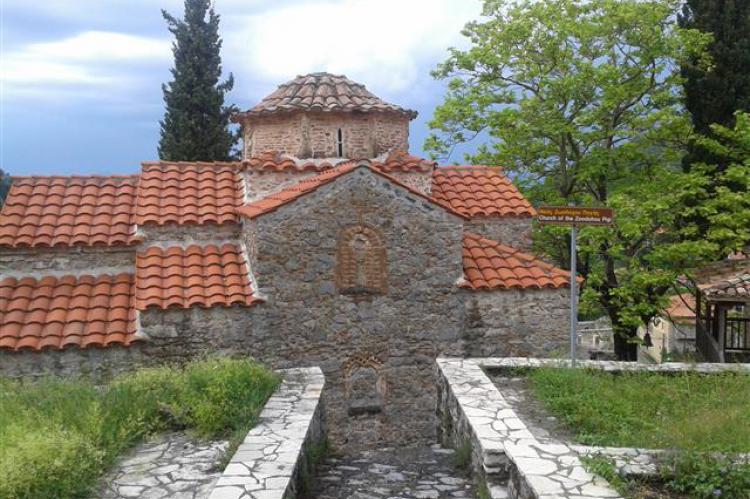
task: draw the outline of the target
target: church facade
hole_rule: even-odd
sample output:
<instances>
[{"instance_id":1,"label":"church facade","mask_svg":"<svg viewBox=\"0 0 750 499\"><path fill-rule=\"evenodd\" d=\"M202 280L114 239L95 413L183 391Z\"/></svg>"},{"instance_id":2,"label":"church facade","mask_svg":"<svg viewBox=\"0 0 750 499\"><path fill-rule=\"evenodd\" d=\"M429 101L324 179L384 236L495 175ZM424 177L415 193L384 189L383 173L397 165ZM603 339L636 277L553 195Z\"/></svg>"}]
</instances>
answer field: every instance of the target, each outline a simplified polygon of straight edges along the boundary
<instances>
[{"instance_id":1,"label":"church facade","mask_svg":"<svg viewBox=\"0 0 750 499\"><path fill-rule=\"evenodd\" d=\"M324 406L328 436L334 448L352 450L435 440L436 374L434 360L437 356L546 356L566 347L569 285L568 274L530 254L530 231L534 209L498 168L478 166L443 167L408 154L409 123L417 113L382 101L361 85L339 75L313 73L288 82L251 109L233 117L242 126L244 159L230 163L145 162L138 175L118 177L17 177L0 214L0 375L23 376L87 374L101 379L138 366L180 362L207 355L250 355L277 368L319 365L326 375Z\"/></svg>"}]
</instances>

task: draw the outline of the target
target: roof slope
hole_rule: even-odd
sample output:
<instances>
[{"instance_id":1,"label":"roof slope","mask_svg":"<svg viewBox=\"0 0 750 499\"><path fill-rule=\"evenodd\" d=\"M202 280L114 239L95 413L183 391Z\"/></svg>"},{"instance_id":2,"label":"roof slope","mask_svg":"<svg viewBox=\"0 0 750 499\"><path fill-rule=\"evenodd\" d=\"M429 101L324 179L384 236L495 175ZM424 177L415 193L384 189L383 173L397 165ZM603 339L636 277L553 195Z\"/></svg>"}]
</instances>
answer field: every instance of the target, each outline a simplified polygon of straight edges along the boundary
<instances>
[{"instance_id":1,"label":"roof slope","mask_svg":"<svg viewBox=\"0 0 750 499\"><path fill-rule=\"evenodd\" d=\"M384 172L378 166L372 166L368 160L363 160L358 162L352 161L345 162L311 177L305 178L296 184L269 195L259 200L247 204L236 210L241 214L250 218L254 218L273 211L284 205L293 202L306 194L310 193L342 176L347 174L358 168L365 168L374 173L407 190L411 193L425 200L435 204L454 215L463 218L468 218L450 206L422 193Z\"/></svg>"},{"instance_id":2,"label":"roof slope","mask_svg":"<svg viewBox=\"0 0 750 499\"><path fill-rule=\"evenodd\" d=\"M531 205L499 168L479 166L462 166L460 167L439 167L434 170L432 184L432 194L437 200L447 203L456 210L470 217L485 216L489 217L498 216L533 216L537 213Z\"/></svg>"},{"instance_id":3,"label":"roof slope","mask_svg":"<svg viewBox=\"0 0 750 499\"><path fill-rule=\"evenodd\" d=\"M70 346L85 348L93 346L102 347L114 344L128 345L137 340L133 291L133 274L120 275L47 277L41 279L25 278L21 279L7 278L0 282L0 347L14 350L27 349L39 350L47 348L61 349Z\"/></svg>"},{"instance_id":4,"label":"roof slope","mask_svg":"<svg viewBox=\"0 0 750 499\"><path fill-rule=\"evenodd\" d=\"M151 223L162 225L166 223L191 224L200 224L211 223L220 224L237 221L235 210L242 202L242 190L237 163L169 162L147 162L143 164L138 191L136 211L136 222L140 225Z\"/></svg>"},{"instance_id":5,"label":"roof slope","mask_svg":"<svg viewBox=\"0 0 750 499\"><path fill-rule=\"evenodd\" d=\"M714 283L706 287L702 288L703 293L709 297L722 298L741 298L744 300L750 299L750 272L746 272Z\"/></svg>"},{"instance_id":6,"label":"roof slope","mask_svg":"<svg viewBox=\"0 0 750 499\"><path fill-rule=\"evenodd\" d=\"M216 245L162 248L152 247L138 254L136 260L136 306L140 311L152 307L164 309L171 307L186 308L194 306L206 307L240 305L248 306L258 301L253 295L246 264L242 251L235 244L225 244L220 247Z\"/></svg>"},{"instance_id":7,"label":"roof slope","mask_svg":"<svg viewBox=\"0 0 750 499\"><path fill-rule=\"evenodd\" d=\"M297 111L345 112L358 111L362 112L379 111L394 112L405 115L412 119L418 116L416 112L384 101L367 90L364 85L355 82L342 75L337 75L321 72L298 76L292 80L282 84L273 92L264 98L256 105L247 111L236 114L233 120L245 116L255 116Z\"/></svg>"},{"instance_id":8,"label":"roof slope","mask_svg":"<svg viewBox=\"0 0 750 499\"><path fill-rule=\"evenodd\" d=\"M463 252L463 266L466 283L462 286L475 290L485 290L515 288L552 288L569 287L569 273L530 255L513 248L471 233L466 233L464 237Z\"/></svg>"},{"instance_id":9,"label":"roof slope","mask_svg":"<svg viewBox=\"0 0 750 499\"><path fill-rule=\"evenodd\" d=\"M683 322L693 320L695 319L695 310L696 306L695 297L692 293L683 293L670 297L670 302L668 306L664 311L664 315L671 320L679 322Z\"/></svg>"},{"instance_id":10,"label":"roof slope","mask_svg":"<svg viewBox=\"0 0 750 499\"><path fill-rule=\"evenodd\" d=\"M94 245L108 246L131 244L134 231L134 206L136 198L137 177L91 177L15 177L0 214L0 246L13 247L40 247Z\"/></svg>"}]
</instances>

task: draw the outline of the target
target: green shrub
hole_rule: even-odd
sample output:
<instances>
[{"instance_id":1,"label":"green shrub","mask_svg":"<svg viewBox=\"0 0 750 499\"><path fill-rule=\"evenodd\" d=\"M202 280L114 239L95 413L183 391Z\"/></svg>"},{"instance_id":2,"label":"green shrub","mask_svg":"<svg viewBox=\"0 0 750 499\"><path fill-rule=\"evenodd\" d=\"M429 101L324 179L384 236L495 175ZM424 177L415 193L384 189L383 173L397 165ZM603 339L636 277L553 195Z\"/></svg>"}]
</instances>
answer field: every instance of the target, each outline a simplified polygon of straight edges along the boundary
<instances>
[{"instance_id":1,"label":"green shrub","mask_svg":"<svg viewBox=\"0 0 750 499\"><path fill-rule=\"evenodd\" d=\"M750 463L740 463L733 461L731 457L711 455L689 451L670 458L661 469L662 478L668 489L696 498L705 499L720 497L724 499L747 499L750 495Z\"/></svg>"},{"instance_id":2,"label":"green shrub","mask_svg":"<svg viewBox=\"0 0 750 499\"><path fill-rule=\"evenodd\" d=\"M168 367L144 369L117 378L101 389L88 382L47 379L34 384L0 379L0 496L4 499L85 497L98 478L122 452L150 434L169 429L187 429L200 437L219 438L246 433L255 422L262 407L279 382L278 376L252 360L211 359L188 364L183 368Z\"/></svg>"}]
</instances>

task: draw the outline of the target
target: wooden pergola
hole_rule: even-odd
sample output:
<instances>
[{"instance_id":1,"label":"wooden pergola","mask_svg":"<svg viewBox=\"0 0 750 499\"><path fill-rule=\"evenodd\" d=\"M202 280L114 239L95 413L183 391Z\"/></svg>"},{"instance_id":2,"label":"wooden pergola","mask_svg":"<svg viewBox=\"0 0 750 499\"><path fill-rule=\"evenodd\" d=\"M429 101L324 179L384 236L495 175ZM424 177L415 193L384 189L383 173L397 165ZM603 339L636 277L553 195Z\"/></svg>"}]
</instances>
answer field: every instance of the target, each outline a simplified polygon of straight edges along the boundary
<instances>
[{"instance_id":1,"label":"wooden pergola","mask_svg":"<svg viewBox=\"0 0 750 499\"><path fill-rule=\"evenodd\" d=\"M750 362L750 270L746 269L735 275L723 278L719 281L699 286L696 295L696 348L708 362Z\"/></svg>"}]
</instances>

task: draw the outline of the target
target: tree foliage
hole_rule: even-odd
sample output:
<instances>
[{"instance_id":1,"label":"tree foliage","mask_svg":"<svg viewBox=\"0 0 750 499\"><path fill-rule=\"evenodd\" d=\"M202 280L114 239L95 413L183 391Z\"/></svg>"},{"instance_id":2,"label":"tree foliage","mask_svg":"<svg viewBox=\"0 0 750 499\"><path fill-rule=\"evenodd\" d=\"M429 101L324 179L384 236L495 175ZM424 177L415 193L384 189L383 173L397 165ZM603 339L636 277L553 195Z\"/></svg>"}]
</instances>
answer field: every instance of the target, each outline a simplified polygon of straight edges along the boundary
<instances>
[{"instance_id":1,"label":"tree foliage","mask_svg":"<svg viewBox=\"0 0 750 499\"><path fill-rule=\"evenodd\" d=\"M165 11L161 11L175 39L173 46L174 66L171 70L172 82L162 86L166 108L165 115L161 123L161 136L158 150L160 159L191 161L229 160L234 158L238 135L229 129L229 117L237 109L225 105L225 96L233 87L234 82L231 73L226 81L220 82L222 71L220 53L222 42L219 36L219 16L213 9L210 0L185 0L184 20L179 20Z\"/></svg>"},{"instance_id":2,"label":"tree foliage","mask_svg":"<svg viewBox=\"0 0 750 499\"><path fill-rule=\"evenodd\" d=\"M11 177L5 173L1 168L0 171L0 206L1 208L7 195L10 189L11 181Z\"/></svg>"},{"instance_id":3,"label":"tree foliage","mask_svg":"<svg viewBox=\"0 0 750 499\"><path fill-rule=\"evenodd\" d=\"M687 201L701 196L707 186L705 176L685 173L679 168L684 149L692 136L691 123L682 106L680 63L686 60L708 62L703 53L711 35L677 26L675 16L679 0L554 0L545 2L485 0L482 20L468 24L462 33L472 42L469 50L451 50L448 59L435 70L435 77L449 79L446 101L436 109L426 147L436 155L446 154L456 144L483 133L491 138L469 161L501 165L513 174L534 203L610 206L616 210L616 222L613 228L584 228L580 234L579 257L586 280L582 296L582 306L606 311L615 329L615 350L620 358L633 360L636 350L633 340L638 326L653 317L664 306L665 296L679 272L716 256L717 245L708 240L695 240L696 227L683 224ZM565 229L546 228L538 232L538 249L562 263L568 242Z\"/></svg>"}]
</instances>

